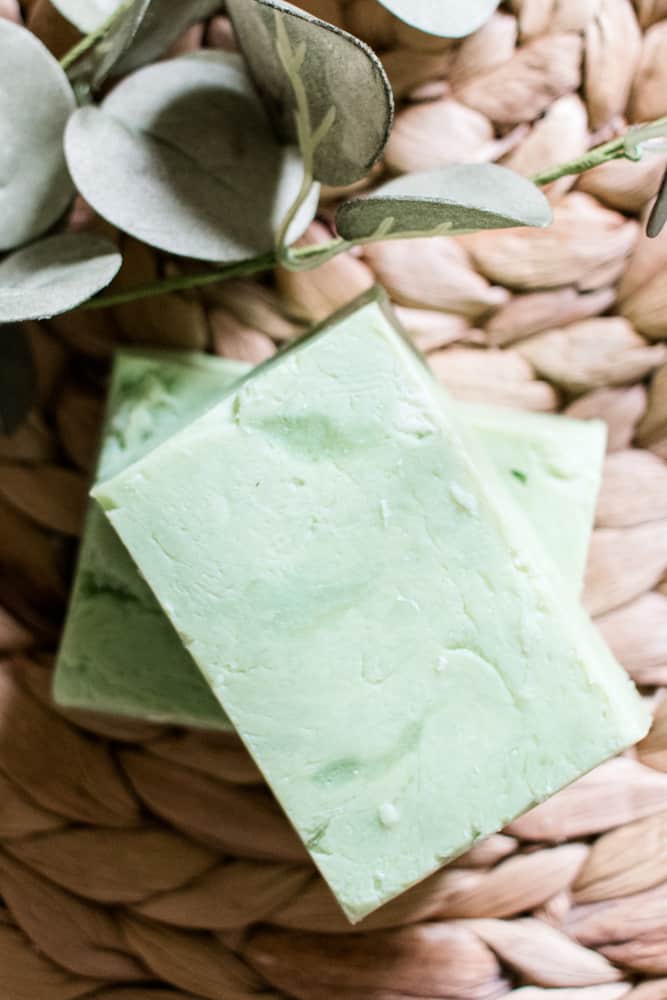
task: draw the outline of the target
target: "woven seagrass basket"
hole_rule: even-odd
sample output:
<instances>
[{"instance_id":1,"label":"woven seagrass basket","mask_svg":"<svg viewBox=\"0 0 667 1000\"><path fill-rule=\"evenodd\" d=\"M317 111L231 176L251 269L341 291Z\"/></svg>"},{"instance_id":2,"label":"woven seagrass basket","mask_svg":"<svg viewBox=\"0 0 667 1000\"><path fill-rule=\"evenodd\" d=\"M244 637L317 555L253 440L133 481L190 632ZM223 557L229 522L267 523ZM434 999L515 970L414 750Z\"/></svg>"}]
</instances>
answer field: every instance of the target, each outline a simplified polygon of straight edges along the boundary
<instances>
[{"instance_id":1,"label":"woven seagrass basket","mask_svg":"<svg viewBox=\"0 0 667 1000\"><path fill-rule=\"evenodd\" d=\"M551 186L556 221L551 229L481 233L456 239L375 245L309 273L277 273L271 281L236 280L195 295L172 294L98 312L70 314L29 329L39 369L39 399L24 427L0 447L0 1000L242 1000L278 998L305 1000L487 1000L518 990L525 1000L553 995L568 1000L667 999L667 467L667 234L648 242L640 224L663 176L667 157L656 154L637 164L615 162ZM50 702L50 667L65 606L103 402L109 359L117 343L181 346L259 362L280 344L376 281L388 288L404 324L455 396L603 419L609 426L609 449L584 597L608 641L655 709L653 729L637 750L606 764L352 930L347 925L236 738L58 711ZM527 174L577 155L632 122L667 115L667 1L656 0L512 0L484 28L460 45L424 36L398 22L373 0L311 0L303 5L365 38L381 53L401 103L384 166L389 171L411 171L454 161L497 160ZM0 16L22 17L57 55L73 42L72 32L45 0L0 0ZM150 281L176 267L129 238L122 238L125 263L116 288ZM177 49L234 44L225 18L189 30ZM337 191L327 190L309 239L326 238ZM71 225L105 228L81 203Z\"/></svg>"}]
</instances>

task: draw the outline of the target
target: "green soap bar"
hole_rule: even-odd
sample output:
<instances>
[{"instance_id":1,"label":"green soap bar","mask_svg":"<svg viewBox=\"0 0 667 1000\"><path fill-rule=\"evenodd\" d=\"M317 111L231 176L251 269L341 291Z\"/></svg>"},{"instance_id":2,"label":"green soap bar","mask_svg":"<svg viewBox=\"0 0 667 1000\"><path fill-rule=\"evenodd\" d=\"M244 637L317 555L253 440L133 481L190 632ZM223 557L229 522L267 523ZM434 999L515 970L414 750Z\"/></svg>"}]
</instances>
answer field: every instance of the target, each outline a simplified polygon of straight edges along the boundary
<instances>
[{"instance_id":1,"label":"green soap bar","mask_svg":"<svg viewBox=\"0 0 667 1000\"><path fill-rule=\"evenodd\" d=\"M260 368L202 418L93 491L255 759L350 920L357 921L550 794L645 734L649 722L639 696L554 568L525 516L511 499L424 365L372 295Z\"/></svg>"},{"instance_id":2,"label":"green soap bar","mask_svg":"<svg viewBox=\"0 0 667 1000\"><path fill-rule=\"evenodd\" d=\"M156 721L231 728L228 720L126 550L95 503L89 506L73 591L54 676L54 700L66 706L128 715ZM166 351L145 353L123 352L117 355L111 381L106 418L97 472L98 479L107 478L138 459L212 406L249 369L245 364L195 353Z\"/></svg>"},{"instance_id":3,"label":"green soap bar","mask_svg":"<svg viewBox=\"0 0 667 1000\"><path fill-rule=\"evenodd\" d=\"M55 699L63 705L191 725L229 728L230 722L191 659L125 549L96 505L90 506L71 606L55 673ZM600 479L605 441L605 424L458 403L459 413L479 436L490 458L527 513L573 589L580 586ZM201 355L173 352L131 353L118 353L113 371L97 479L101 480L127 466L220 399L249 366Z\"/></svg>"}]
</instances>

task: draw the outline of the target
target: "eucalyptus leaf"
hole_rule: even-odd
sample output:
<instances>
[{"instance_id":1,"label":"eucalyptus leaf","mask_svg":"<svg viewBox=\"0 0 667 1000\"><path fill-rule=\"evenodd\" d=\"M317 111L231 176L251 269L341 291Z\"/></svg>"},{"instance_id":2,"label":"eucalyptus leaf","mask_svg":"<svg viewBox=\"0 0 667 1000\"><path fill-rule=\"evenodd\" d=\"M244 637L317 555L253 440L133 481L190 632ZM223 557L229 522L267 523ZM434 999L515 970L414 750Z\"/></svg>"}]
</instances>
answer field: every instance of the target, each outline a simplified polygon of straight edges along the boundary
<instances>
[{"instance_id":1,"label":"eucalyptus leaf","mask_svg":"<svg viewBox=\"0 0 667 1000\"><path fill-rule=\"evenodd\" d=\"M119 6L122 0L51 0L52 3L64 17L82 33L87 34L98 29L111 15Z\"/></svg>"},{"instance_id":2,"label":"eucalyptus leaf","mask_svg":"<svg viewBox=\"0 0 667 1000\"><path fill-rule=\"evenodd\" d=\"M62 137L68 117L75 106L74 97L66 76L56 60L33 34L4 18L0 18L0 250L7 250L26 242L45 231L64 211L73 193L73 187L67 171L62 145Z\"/></svg>"},{"instance_id":3,"label":"eucalyptus leaf","mask_svg":"<svg viewBox=\"0 0 667 1000\"><path fill-rule=\"evenodd\" d=\"M13 434L21 425L31 406L36 384L36 373L30 345L25 334L20 325L12 324L0 327L0 434Z\"/></svg>"},{"instance_id":4,"label":"eucalyptus leaf","mask_svg":"<svg viewBox=\"0 0 667 1000\"><path fill-rule=\"evenodd\" d=\"M370 48L353 36L281 0L227 0L227 10L253 77L280 135L288 141L298 141L304 126L295 114L294 83L279 54L279 30L281 25L293 54L298 75L306 93L312 134L326 120L331 125L314 152L314 178L326 184L345 185L362 178L382 153L390 132L393 114L392 92L382 65Z\"/></svg>"},{"instance_id":5,"label":"eucalyptus leaf","mask_svg":"<svg viewBox=\"0 0 667 1000\"><path fill-rule=\"evenodd\" d=\"M70 310L88 299L110 283L120 267L121 257L114 245L107 240L90 234L68 233L49 237L13 253L0 262L0 323L46 318Z\"/></svg>"},{"instance_id":6,"label":"eucalyptus leaf","mask_svg":"<svg viewBox=\"0 0 667 1000\"><path fill-rule=\"evenodd\" d=\"M369 196L348 201L339 206L336 219L339 234L350 241L372 238L389 238L431 235L447 235L478 230L526 226L544 227L550 224L552 217L550 206L542 191L533 183L511 170L492 164L450 165L398 178L378 188Z\"/></svg>"},{"instance_id":7,"label":"eucalyptus leaf","mask_svg":"<svg viewBox=\"0 0 667 1000\"><path fill-rule=\"evenodd\" d=\"M378 0L384 7L404 22L426 33L442 37L459 38L470 34L482 26L491 16L499 5L500 0Z\"/></svg>"},{"instance_id":8,"label":"eucalyptus leaf","mask_svg":"<svg viewBox=\"0 0 667 1000\"><path fill-rule=\"evenodd\" d=\"M99 108L82 107L70 118L65 143L68 166L79 191L100 215L134 237L168 252L210 261L231 262L254 256L272 248L276 230L295 199L303 176L299 156L278 144L263 107L238 55L211 51L165 61L143 69L121 81ZM299 237L315 214L318 193L316 186L289 231L290 241Z\"/></svg>"},{"instance_id":9,"label":"eucalyptus leaf","mask_svg":"<svg viewBox=\"0 0 667 1000\"><path fill-rule=\"evenodd\" d=\"M82 30L87 32L100 29L116 9L117 15L109 23L105 33L97 42L75 65L72 71L72 78L97 88L108 75L123 75L161 56L187 27L208 17L221 8L222 0L118 0L97 0L91 5L88 0L57 0L57 5L63 14Z\"/></svg>"}]
</instances>

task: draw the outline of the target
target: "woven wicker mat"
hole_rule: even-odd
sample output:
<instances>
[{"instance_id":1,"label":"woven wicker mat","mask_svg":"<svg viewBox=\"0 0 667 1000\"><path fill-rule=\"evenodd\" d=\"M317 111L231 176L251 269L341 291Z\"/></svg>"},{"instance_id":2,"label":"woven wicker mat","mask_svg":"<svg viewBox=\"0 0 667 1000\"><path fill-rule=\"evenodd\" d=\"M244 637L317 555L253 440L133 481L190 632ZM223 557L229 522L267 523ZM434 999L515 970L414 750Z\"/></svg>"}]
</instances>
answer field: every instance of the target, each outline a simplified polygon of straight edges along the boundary
<instances>
[{"instance_id":1,"label":"woven wicker mat","mask_svg":"<svg viewBox=\"0 0 667 1000\"><path fill-rule=\"evenodd\" d=\"M559 987L564 999L667 998L667 641L667 347L667 235L648 244L637 221L658 187L666 157L655 154L639 164L614 163L551 189L557 219L552 230L480 234L459 239L379 245L305 275L277 274L275 283L230 282L199 297L172 295L104 312L73 314L30 330L39 369L39 402L22 431L0 441L0 949L0 1000L153 1000L278 998L372 1000L493 998L522 987L527 1000ZM118 341L207 349L253 361L369 284L376 275L388 287L406 325L456 395L604 419L609 424L610 444L584 599L608 640L655 708L653 731L635 751L605 765L350 931L236 738L63 713L49 701L49 668L64 610L102 403L109 356ZM499 159L526 173L577 154L624 123L667 113L667 2L651 0L516 0L462 47L423 37L400 25L371 0L322 0L309 6L357 31L381 51L403 104L386 157L391 170L413 170L452 160ZM124 239L126 263L117 287L150 281L166 267L146 248ZM71 43L71 35L47 4L34 0L28 22L57 53ZM180 46L229 45L229 26L219 17L205 30L193 28ZM325 235L334 192L324 192L321 217L309 237ZM72 224L101 226L79 204ZM15 0L3 0L0 13L17 16Z\"/></svg>"}]
</instances>

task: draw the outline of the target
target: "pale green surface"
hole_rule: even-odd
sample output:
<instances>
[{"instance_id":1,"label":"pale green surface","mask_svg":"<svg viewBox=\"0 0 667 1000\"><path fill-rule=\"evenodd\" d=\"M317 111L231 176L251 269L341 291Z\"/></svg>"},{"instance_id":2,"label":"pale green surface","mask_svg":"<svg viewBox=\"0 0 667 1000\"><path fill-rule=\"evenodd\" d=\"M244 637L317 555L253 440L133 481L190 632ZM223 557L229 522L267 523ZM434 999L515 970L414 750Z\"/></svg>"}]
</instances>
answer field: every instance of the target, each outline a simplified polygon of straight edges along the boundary
<instances>
[{"instance_id":1,"label":"pale green surface","mask_svg":"<svg viewBox=\"0 0 667 1000\"><path fill-rule=\"evenodd\" d=\"M466 439L465 431L426 368L370 299L365 306L262 367L206 415L94 492L250 750L351 921L359 919L543 798L644 734L647 716L633 687L549 562L527 522Z\"/></svg>"},{"instance_id":2,"label":"pale green surface","mask_svg":"<svg viewBox=\"0 0 667 1000\"><path fill-rule=\"evenodd\" d=\"M229 728L228 720L122 545L95 504L88 515L76 585L56 673L55 689L57 701L68 705L165 721ZM604 453L604 425L459 403L459 412L478 433L492 461L534 523L547 547L574 590L580 588ZM225 395L231 383L250 367L201 355L154 352L149 354L118 354L108 404L108 424L103 442L98 479L108 477L136 460ZM525 482L516 479L512 471L525 475Z\"/></svg>"},{"instance_id":3,"label":"pale green surface","mask_svg":"<svg viewBox=\"0 0 667 1000\"><path fill-rule=\"evenodd\" d=\"M75 584L55 672L54 693L57 702L68 706L138 716L149 719L229 728L228 721L121 542L95 503L88 512ZM153 355L124 353L117 355L107 409L107 420L98 467L98 478L112 475L131 463L210 407L248 368L241 363L181 352L157 352Z\"/></svg>"}]
</instances>

